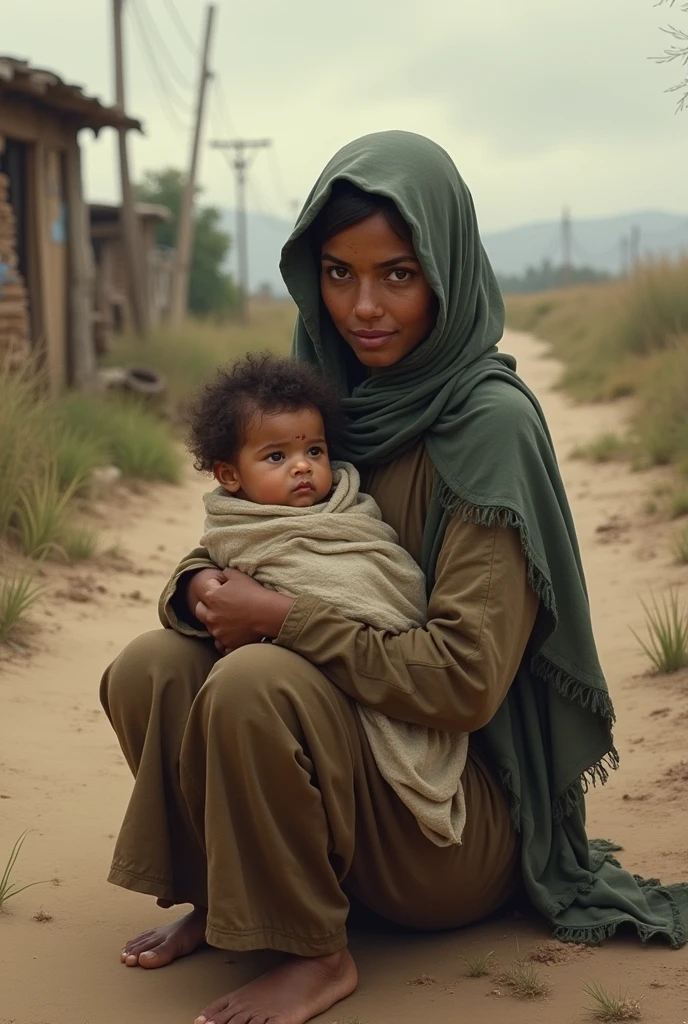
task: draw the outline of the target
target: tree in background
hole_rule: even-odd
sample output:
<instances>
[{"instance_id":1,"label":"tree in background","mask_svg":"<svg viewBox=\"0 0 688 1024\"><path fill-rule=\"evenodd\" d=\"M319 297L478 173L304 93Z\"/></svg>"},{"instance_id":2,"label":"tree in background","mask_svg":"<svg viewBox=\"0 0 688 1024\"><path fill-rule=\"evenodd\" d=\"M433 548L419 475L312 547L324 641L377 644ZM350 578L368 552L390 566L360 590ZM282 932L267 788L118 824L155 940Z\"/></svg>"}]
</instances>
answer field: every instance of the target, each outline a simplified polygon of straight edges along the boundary
<instances>
[{"instance_id":1,"label":"tree in background","mask_svg":"<svg viewBox=\"0 0 688 1024\"><path fill-rule=\"evenodd\" d=\"M678 44L667 47L662 55L654 59L659 63L668 63L677 61L685 68L688 64L688 31L673 26L669 26L662 30L671 36ZM671 92L681 92L678 102L678 111L688 109L688 75L682 81L666 91ZM676 0L659 0L657 6L661 6L666 3L672 8ZM688 3L681 3L680 7L684 13L688 13Z\"/></svg>"},{"instance_id":2,"label":"tree in background","mask_svg":"<svg viewBox=\"0 0 688 1024\"><path fill-rule=\"evenodd\" d=\"M194 209L193 247L189 278L189 311L199 316L226 313L236 307L238 301L237 290L231 277L223 267L231 246L231 236L219 226L221 218L220 211L214 207L209 206ZM157 232L157 244L174 248L185 177L183 172L173 167L160 170L146 172L142 182L135 187L138 201L166 206L172 211L173 217L170 222L159 225Z\"/></svg>"}]
</instances>

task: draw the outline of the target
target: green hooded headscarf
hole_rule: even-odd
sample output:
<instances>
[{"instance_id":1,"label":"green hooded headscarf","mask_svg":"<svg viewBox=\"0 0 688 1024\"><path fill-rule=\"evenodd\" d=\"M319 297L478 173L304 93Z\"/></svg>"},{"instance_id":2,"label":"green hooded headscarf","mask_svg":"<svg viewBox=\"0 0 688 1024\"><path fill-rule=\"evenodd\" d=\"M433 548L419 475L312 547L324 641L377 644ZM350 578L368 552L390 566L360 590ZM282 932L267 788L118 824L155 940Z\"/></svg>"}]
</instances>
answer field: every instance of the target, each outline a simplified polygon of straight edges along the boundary
<instances>
[{"instance_id":1,"label":"green hooded headscarf","mask_svg":"<svg viewBox=\"0 0 688 1024\"><path fill-rule=\"evenodd\" d=\"M590 783L603 782L618 761L612 738L613 710L593 638L587 593L573 522L547 426L539 402L517 375L515 359L496 350L504 328L504 309L497 282L481 242L471 195L448 154L426 137L395 131L370 135L352 142L335 155L316 182L282 255L281 271L299 311L293 349L296 358L317 365L340 385L348 420L339 455L361 466L390 462L422 438L436 470L436 484L424 531L422 565L432 589L436 562L448 521L454 516L481 524L499 523L519 531L531 586L540 599L539 615L522 664L505 701L480 736L510 796L514 821L521 835L523 880L532 904L550 921L558 939L598 943L623 924L634 924L643 940L661 933L676 947L685 943L688 931L688 884L666 887L631 876L612 857L613 843L587 840L584 793ZM414 248L440 307L435 327L428 338L396 365L364 379L321 302L318 265L308 230L340 179L393 200L412 231Z\"/></svg>"}]
</instances>

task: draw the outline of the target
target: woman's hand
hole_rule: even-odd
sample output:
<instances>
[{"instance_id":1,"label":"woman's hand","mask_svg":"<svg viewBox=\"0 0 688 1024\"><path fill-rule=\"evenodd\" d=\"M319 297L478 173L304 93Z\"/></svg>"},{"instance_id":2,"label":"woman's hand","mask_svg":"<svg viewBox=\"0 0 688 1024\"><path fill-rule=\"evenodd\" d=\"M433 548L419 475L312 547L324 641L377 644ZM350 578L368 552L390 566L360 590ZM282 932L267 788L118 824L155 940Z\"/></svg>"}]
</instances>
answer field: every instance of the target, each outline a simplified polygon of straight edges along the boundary
<instances>
[{"instance_id":1,"label":"woman's hand","mask_svg":"<svg viewBox=\"0 0 688 1024\"><path fill-rule=\"evenodd\" d=\"M223 654L248 644L258 642L264 637L274 638L278 635L295 599L267 589L245 574L233 569L228 569L221 572L214 570L201 570L190 582L188 591L190 609L199 621L203 623Z\"/></svg>"}]
</instances>

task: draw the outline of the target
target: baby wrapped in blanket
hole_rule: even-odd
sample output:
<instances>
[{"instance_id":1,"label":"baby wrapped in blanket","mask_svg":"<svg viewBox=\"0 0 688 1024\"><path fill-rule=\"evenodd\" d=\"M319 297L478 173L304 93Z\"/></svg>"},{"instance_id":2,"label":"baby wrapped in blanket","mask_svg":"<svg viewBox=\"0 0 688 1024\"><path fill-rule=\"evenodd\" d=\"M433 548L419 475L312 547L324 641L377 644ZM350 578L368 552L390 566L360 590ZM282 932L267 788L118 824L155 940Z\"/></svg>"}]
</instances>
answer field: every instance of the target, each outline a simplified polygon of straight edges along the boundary
<instances>
[{"instance_id":1,"label":"baby wrapped in blanket","mask_svg":"<svg viewBox=\"0 0 688 1024\"><path fill-rule=\"evenodd\" d=\"M219 567L239 569L265 586L292 596L310 595L325 599L344 615L378 629L398 633L425 625L428 616L424 575L409 554L400 546L394 530L383 521L374 498L360 491L360 476L352 464L329 461L327 441L338 415L338 400L328 383L313 368L269 355L250 356L217 375L203 390L193 413L190 445L198 469L212 471L220 486L204 496L206 519L202 544ZM414 816L424 834L439 846L460 843L465 821L465 808L461 779L468 752L468 734L450 733L392 719L367 706L356 706L379 772Z\"/></svg>"}]
</instances>

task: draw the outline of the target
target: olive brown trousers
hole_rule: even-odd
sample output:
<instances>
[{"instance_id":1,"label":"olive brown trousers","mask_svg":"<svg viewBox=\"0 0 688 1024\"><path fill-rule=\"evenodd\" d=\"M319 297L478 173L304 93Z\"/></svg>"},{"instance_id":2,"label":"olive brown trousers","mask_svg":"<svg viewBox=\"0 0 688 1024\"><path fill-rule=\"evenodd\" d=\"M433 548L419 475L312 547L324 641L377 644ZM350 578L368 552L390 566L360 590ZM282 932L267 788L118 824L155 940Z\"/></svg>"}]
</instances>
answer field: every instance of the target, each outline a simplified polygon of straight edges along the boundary
<instances>
[{"instance_id":1,"label":"olive brown trousers","mask_svg":"<svg viewBox=\"0 0 688 1024\"><path fill-rule=\"evenodd\" d=\"M413 817L378 772L352 701L304 658L289 650L268 644L248 646L220 658L212 643L162 628L139 637L123 651L103 676L100 698L136 781L116 845L109 881L174 904L190 903L208 908L207 942L233 951L267 948L310 957L332 953L344 947L350 896L391 922L418 929L456 928L485 917L505 903L517 887L519 850L505 797L473 747L463 779L468 816L462 844L439 848L424 836Z\"/></svg>"}]
</instances>

